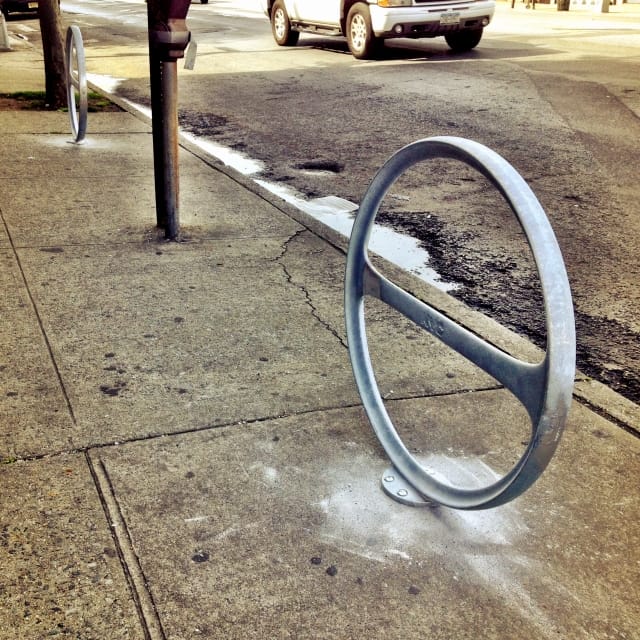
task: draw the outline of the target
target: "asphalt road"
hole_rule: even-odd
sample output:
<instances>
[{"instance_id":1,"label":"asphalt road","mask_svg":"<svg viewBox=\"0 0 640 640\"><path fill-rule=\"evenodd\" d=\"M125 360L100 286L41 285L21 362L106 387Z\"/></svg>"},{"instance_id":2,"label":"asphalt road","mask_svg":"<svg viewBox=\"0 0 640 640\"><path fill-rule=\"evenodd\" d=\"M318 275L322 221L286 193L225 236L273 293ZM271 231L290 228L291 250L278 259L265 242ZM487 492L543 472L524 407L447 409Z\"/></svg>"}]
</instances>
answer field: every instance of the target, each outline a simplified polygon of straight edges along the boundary
<instances>
[{"instance_id":1,"label":"asphalt road","mask_svg":"<svg viewBox=\"0 0 640 640\"><path fill-rule=\"evenodd\" d=\"M210 0L209 5L192 4L188 24L199 47L195 71L180 71L180 116L182 128L263 162L258 178L284 185L309 198L333 195L358 203L375 172L401 145L432 135L455 135L473 139L494 149L515 166L534 190L551 220L565 258L576 309L579 368L636 402L640 402L640 320L638 286L640 279L640 221L637 165L640 127L640 23L631 19L626 21L589 12L561 14L539 6L535 13L503 3L476 51L452 56L443 40L397 41L388 45L383 59L367 62L353 60L343 40L304 35L296 48L276 48L268 25L251 0ZM386 200L379 219L420 239L443 281L457 283L452 294L544 345L544 317L536 269L512 214L484 179L459 165L443 161L422 166L405 176ZM145 5L137 0L62 2L68 17L82 28L90 73L120 78L116 93L140 104L149 103Z\"/></svg>"}]
</instances>

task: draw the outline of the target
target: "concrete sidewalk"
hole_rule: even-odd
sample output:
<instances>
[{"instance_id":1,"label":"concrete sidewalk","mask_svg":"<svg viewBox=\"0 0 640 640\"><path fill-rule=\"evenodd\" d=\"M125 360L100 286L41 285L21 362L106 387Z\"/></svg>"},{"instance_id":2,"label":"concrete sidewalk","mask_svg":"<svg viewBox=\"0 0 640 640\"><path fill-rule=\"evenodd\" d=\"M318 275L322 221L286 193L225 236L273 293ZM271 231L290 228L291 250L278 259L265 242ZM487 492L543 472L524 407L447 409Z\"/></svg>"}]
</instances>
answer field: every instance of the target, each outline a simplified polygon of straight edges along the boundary
<instances>
[{"instance_id":1,"label":"concrete sidewalk","mask_svg":"<svg viewBox=\"0 0 640 640\"><path fill-rule=\"evenodd\" d=\"M0 563L0 638L148 639L239 638L353 639L466 638L640 638L640 512L638 485L640 442L623 428L638 429L638 408L594 382L580 376L570 420L557 455L539 482L517 501L485 513L406 508L388 499L378 487L387 462L362 412L349 365L342 318L343 240L212 160L183 147L181 154L181 212L187 243L165 244L156 233L150 129L128 112L91 114L86 144L72 145L66 113L0 111L4 166L0 192L1 322L0 329ZM492 379L385 307L373 304L368 317L374 365L391 413L412 452L462 483L488 483L511 466L529 437L525 413ZM412 289L455 319L513 353L531 355L535 350L523 340L439 292L411 280ZM41 87L42 62L31 48L0 54L0 93ZM393 273L400 283L411 276Z\"/></svg>"}]
</instances>

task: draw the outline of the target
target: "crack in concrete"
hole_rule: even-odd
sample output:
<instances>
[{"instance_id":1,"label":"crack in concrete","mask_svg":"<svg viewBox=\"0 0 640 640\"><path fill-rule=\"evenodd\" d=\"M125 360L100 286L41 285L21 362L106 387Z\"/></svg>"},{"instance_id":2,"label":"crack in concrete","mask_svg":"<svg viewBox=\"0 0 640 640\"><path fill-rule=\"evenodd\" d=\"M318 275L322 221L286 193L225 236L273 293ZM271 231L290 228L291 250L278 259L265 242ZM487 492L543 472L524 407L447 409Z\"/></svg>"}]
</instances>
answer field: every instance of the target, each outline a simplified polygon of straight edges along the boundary
<instances>
[{"instance_id":1,"label":"crack in concrete","mask_svg":"<svg viewBox=\"0 0 640 640\"><path fill-rule=\"evenodd\" d=\"M283 261L292 243L304 234L310 233L306 228L298 230L293 234L283 243L281 253L272 260L278 263L281 267L288 283L297 288L303 293L307 306L311 309L311 313L314 318L338 340L342 347L348 350L348 346L346 342L336 329L332 327L330 323L322 318L317 308L314 304L311 295L306 287L302 284L294 280L293 276Z\"/></svg>"}]
</instances>

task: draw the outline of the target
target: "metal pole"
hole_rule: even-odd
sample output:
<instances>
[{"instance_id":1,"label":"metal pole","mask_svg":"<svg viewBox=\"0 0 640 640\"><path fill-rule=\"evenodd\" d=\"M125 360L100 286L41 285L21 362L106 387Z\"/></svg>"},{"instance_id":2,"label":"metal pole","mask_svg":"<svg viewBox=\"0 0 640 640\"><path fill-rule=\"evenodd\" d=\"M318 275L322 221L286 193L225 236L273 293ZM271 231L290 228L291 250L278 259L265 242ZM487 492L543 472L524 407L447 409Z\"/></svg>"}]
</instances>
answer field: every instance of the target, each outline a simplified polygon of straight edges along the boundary
<instances>
[{"instance_id":1,"label":"metal pole","mask_svg":"<svg viewBox=\"0 0 640 640\"><path fill-rule=\"evenodd\" d=\"M184 50L189 42L190 36L185 20L191 0L148 0L148 19L152 124L157 227L165 229L165 237L170 240L177 240L179 236L179 198L177 80L177 59L184 57Z\"/></svg>"},{"instance_id":2,"label":"metal pole","mask_svg":"<svg viewBox=\"0 0 640 640\"><path fill-rule=\"evenodd\" d=\"M178 139L177 79L177 61L162 61L162 92L163 96L162 111L163 126L162 130L164 155L164 211L166 216L164 229L166 238L170 240L177 240L179 233L179 171L178 154L179 150Z\"/></svg>"},{"instance_id":3,"label":"metal pole","mask_svg":"<svg viewBox=\"0 0 640 640\"><path fill-rule=\"evenodd\" d=\"M164 185L165 179L164 165L165 161L164 132L164 118L162 82L163 64L154 48L150 45L150 81L152 124L152 131L154 166L155 197L156 207L156 220L158 228L167 229L167 214L165 206L165 189Z\"/></svg>"}]
</instances>

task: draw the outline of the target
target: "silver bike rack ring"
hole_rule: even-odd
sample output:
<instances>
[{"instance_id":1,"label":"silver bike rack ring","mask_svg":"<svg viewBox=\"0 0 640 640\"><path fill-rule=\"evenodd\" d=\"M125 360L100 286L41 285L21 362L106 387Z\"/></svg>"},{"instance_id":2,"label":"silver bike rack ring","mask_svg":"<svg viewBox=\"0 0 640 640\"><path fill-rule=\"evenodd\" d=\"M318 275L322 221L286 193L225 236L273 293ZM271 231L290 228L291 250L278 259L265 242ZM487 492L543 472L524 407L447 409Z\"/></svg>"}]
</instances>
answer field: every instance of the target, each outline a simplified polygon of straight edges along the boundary
<instances>
[{"instance_id":1,"label":"silver bike rack ring","mask_svg":"<svg viewBox=\"0 0 640 640\"><path fill-rule=\"evenodd\" d=\"M455 137L434 137L415 142L399 150L378 171L364 197L355 220L348 249L345 282L345 313L349 352L355 379L367 416L379 440L397 471L407 483L409 491L413 490L427 501L458 509L486 509L504 504L525 492L541 475L556 450L571 403L575 371L575 333L572 299L563 259L555 236L545 213L532 191L515 169L498 154L477 142ZM386 193L402 173L419 162L437 158L458 160L474 168L486 177L501 193L517 217L529 244L540 276L546 317L547 346L543 361L532 364L515 358L492 345L432 307L408 293L381 275L368 260L367 248L375 217ZM411 455L401 440L386 410L377 386L369 354L365 329L364 299L367 295L377 298L398 311L485 371L511 391L527 410L532 426L531 438L525 451L514 467L494 484L480 488L458 488L440 481ZM388 470L383 478L383 485L395 480ZM407 496L407 490L400 489L400 496Z\"/></svg>"},{"instance_id":2,"label":"silver bike rack ring","mask_svg":"<svg viewBox=\"0 0 640 640\"><path fill-rule=\"evenodd\" d=\"M86 68L83 41L79 26L72 25L67 28L65 51L67 98L68 108L72 132L75 143L81 143L85 138L87 122L88 100ZM76 103L76 93L78 98Z\"/></svg>"}]
</instances>

